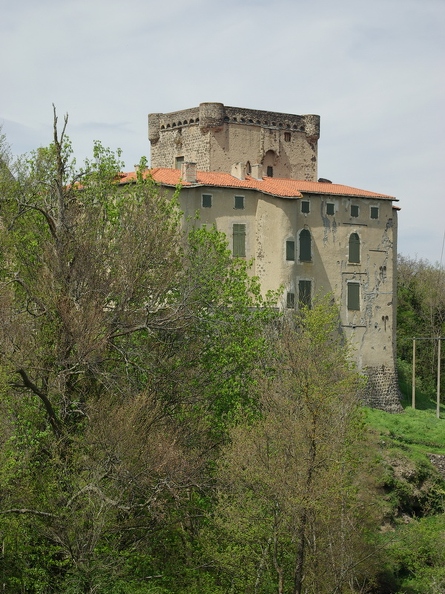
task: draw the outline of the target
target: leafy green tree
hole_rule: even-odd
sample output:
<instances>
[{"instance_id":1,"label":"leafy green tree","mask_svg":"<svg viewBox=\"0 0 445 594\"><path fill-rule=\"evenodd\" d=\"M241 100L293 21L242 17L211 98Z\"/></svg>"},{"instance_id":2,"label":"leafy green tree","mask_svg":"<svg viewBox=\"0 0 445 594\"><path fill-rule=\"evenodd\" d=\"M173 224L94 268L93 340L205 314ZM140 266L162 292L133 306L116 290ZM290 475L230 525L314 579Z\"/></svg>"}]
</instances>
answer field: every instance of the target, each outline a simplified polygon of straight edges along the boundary
<instances>
[{"instance_id":1,"label":"leafy green tree","mask_svg":"<svg viewBox=\"0 0 445 594\"><path fill-rule=\"evenodd\" d=\"M305 310L293 318L285 318L273 337L275 374L262 385L262 415L260 419L244 418L231 432L231 439L218 466L219 495L207 546L226 592L293 593L365 592L373 575L373 550L367 542L367 528L371 522L370 506L363 483L363 464L365 460L363 427L357 393L362 382L348 361L348 353L339 336L336 309L325 300L310 310Z\"/></svg>"},{"instance_id":2,"label":"leafy green tree","mask_svg":"<svg viewBox=\"0 0 445 594\"><path fill-rule=\"evenodd\" d=\"M11 592L111 592L151 584L161 587L179 583L192 563L193 547L211 486L211 469L227 423L236 409L254 405L250 398L254 367L264 344L262 330L271 313L244 264L231 258L223 237L214 230L185 232L175 196L165 196L147 174L142 161L134 183L122 185L120 156L95 143L93 158L78 170L66 132L67 117L59 134L55 113L53 144L1 169L1 196L0 341L2 390L1 413L0 531L4 537L3 574Z\"/></svg>"}]
</instances>

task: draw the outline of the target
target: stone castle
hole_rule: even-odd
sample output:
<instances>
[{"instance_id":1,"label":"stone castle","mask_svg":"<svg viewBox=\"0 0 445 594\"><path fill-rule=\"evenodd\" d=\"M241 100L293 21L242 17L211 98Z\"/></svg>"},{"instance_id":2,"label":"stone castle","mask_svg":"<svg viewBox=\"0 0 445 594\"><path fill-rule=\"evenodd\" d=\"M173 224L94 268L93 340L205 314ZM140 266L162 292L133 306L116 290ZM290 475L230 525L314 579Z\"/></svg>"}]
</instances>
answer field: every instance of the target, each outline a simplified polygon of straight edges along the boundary
<instances>
[{"instance_id":1,"label":"stone castle","mask_svg":"<svg viewBox=\"0 0 445 594\"><path fill-rule=\"evenodd\" d=\"M368 378L364 401L372 406L395 412L401 410L395 368L397 217L396 199L390 196L317 179L317 150L320 133L320 118L316 115L295 115L224 106L220 103L203 103L198 107L165 114L149 114L149 138L151 145L151 174L169 192L181 181L180 205L186 216L200 212L200 224L214 224L226 234L234 255L254 260L253 273L259 277L264 291L285 286L282 308L294 309L304 304L309 306L316 295L332 292L340 307L342 331L353 347L357 366Z\"/></svg>"}]
</instances>

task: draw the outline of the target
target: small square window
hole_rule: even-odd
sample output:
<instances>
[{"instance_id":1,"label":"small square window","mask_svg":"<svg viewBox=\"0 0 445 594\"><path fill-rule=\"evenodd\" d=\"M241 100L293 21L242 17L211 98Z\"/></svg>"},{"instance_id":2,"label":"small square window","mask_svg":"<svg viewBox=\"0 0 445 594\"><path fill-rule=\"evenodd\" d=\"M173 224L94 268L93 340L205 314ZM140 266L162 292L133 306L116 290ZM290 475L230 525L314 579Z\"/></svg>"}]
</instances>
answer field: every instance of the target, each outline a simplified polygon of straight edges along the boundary
<instances>
[{"instance_id":1,"label":"small square window","mask_svg":"<svg viewBox=\"0 0 445 594\"><path fill-rule=\"evenodd\" d=\"M306 214L310 212L310 205L309 201L302 201L301 204L301 212Z\"/></svg>"},{"instance_id":2,"label":"small square window","mask_svg":"<svg viewBox=\"0 0 445 594\"><path fill-rule=\"evenodd\" d=\"M291 292L288 292L287 295L287 300L286 307L289 309L294 309L295 305L295 294Z\"/></svg>"},{"instance_id":3,"label":"small square window","mask_svg":"<svg viewBox=\"0 0 445 594\"><path fill-rule=\"evenodd\" d=\"M286 260L289 261L294 261L295 259L295 242L292 240L287 240L286 243Z\"/></svg>"},{"instance_id":4,"label":"small square window","mask_svg":"<svg viewBox=\"0 0 445 594\"><path fill-rule=\"evenodd\" d=\"M350 209L351 215L351 217L358 217L359 215L359 206L357 205L351 205L351 211Z\"/></svg>"},{"instance_id":5,"label":"small square window","mask_svg":"<svg viewBox=\"0 0 445 594\"><path fill-rule=\"evenodd\" d=\"M244 196L235 196L234 199L234 208L237 209L244 209Z\"/></svg>"},{"instance_id":6,"label":"small square window","mask_svg":"<svg viewBox=\"0 0 445 594\"><path fill-rule=\"evenodd\" d=\"M210 208L212 205L212 195L206 194L202 194L202 207L205 208Z\"/></svg>"},{"instance_id":7,"label":"small square window","mask_svg":"<svg viewBox=\"0 0 445 594\"><path fill-rule=\"evenodd\" d=\"M370 218L373 219L378 219L379 217L379 208L376 206L371 206L370 213Z\"/></svg>"},{"instance_id":8,"label":"small square window","mask_svg":"<svg viewBox=\"0 0 445 594\"><path fill-rule=\"evenodd\" d=\"M334 203L327 203L326 206L326 214L329 215L334 215L335 213L335 207Z\"/></svg>"}]
</instances>

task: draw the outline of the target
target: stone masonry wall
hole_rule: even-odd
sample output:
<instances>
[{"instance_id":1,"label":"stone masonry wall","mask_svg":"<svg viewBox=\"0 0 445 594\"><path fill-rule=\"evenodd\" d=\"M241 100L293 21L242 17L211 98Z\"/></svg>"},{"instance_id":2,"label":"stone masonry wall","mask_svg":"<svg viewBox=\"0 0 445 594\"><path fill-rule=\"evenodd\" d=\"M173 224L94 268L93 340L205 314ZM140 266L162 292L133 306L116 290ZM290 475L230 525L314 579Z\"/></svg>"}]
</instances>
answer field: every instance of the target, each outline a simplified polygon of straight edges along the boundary
<instances>
[{"instance_id":1,"label":"stone masonry wall","mask_svg":"<svg viewBox=\"0 0 445 594\"><path fill-rule=\"evenodd\" d=\"M376 367L369 367L364 370L364 374L367 379L367 383L361 395L362 399L364 405L383 410L392 413L399 413L404 411L401 405L401 395L398 384L397 373L393 367L383 365Z\"/></svg>"}]
</instances>

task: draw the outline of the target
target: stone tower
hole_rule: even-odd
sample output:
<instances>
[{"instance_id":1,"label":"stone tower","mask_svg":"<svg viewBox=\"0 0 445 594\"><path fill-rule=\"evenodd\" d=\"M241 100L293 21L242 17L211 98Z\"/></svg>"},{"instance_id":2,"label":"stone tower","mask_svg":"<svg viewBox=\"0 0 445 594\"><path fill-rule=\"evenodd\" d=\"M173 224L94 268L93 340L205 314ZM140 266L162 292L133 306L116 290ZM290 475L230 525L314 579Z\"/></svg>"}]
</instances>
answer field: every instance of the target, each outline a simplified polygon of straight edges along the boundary
<instances>
[{"instance_id":1,"label":"stone tower","mask_svg":"<svg viewBox=\"0 0 445 594\"><path fill-rule=\"evenodd\" d=\"M183 161L196 163L198 170L231 173L235 165L242 174L250 174L256 177L264 176L317 181L317 149L320 132L320 118L316 115L296 115L226 106L220 103L202 103L198 107L165 114L159 113L149 114L149 138L151 145L151 167L180 168Z\"/></svg>"}]
</instances>

